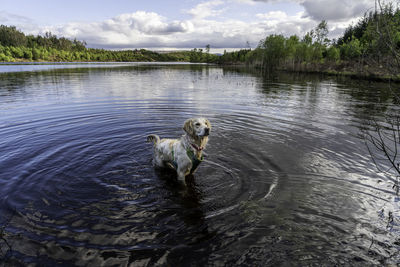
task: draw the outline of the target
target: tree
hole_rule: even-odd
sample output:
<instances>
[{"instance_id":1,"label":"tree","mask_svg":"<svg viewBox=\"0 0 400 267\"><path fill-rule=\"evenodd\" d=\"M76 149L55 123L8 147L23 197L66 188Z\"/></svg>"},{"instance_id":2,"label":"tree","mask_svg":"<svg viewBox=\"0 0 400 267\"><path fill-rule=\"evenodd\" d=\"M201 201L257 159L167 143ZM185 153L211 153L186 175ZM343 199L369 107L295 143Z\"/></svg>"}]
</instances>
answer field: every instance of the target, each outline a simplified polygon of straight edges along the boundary
<instances>
[{"instance_id":1,"label":"tree","mask_svg":"<svg viewBox=\"0 0 400 267\"><path fill-rule=\"evenodd\" d=\"M265 70L269 71L278 67L282 61L286 58L287 52L285 48L286 38L282 35L274 35L274 34L269 36L263 41L259 47L261 49L262 55L262 66Z\"/></svg>"},{"instance_id":2,"label":"tree","mask_svg":"<svg viewBox=\"0 0 400 267\"><path fill-rule=\"evenodd\" d=\"M351 60L357 59L362 55L364 50L363 47L363 46L359 39L355 38L352 38L350 42L342 44L340 47L340 52L342 59L346 59Z\"/></svg>"},{"instance_id":3,"label":"tree","mask_svg":"<svg viewBox=\"0 0 400 267\"><path fill-rule=\"evenodd\" d=\"M246 49L251 50L251 46L249 41L246 41Z\"/></svg>"},{"instance_id":4,"label":"tree","mask_svg":"<svg viewBox=\"0 0 400 267\"><path fill-rule=\"evenodd\" d=\"M207 43L206 47L205 51L206 49L206 53L209 53L210 51L210 45L208 44Z\"/></svg>"},{"instance_id":5,"label":"tree","mask_svg":"<svg viewBox=\"0 0 400 267\"><path fill-rule=\"evenodd\" d=\"M317 43L321 44L326 45L329 43L329 39L327 38L328 34L328 29L327 22L324 20L322 20L315 29L314 32L316 40Z\"/></svg>"},{"instance_id":6,"label":"tree","mask_svg":"<svg viewBox=\"0 0 400 267\"><path fill-rule=\"evenodd\" d=\"M330 61L335 62L336 62L340 60L340 51L337 47L333 46L330 46L327 50L326 58Z\"/></svg>"},{"instance_id":7,"label":"tree","mask_svg":"<svg viewBox=\"0 0 400 267\"><path fill-rule=\"evenodd\" d=\"M26 38L25 34L18 30L17 30L15 26L11 26L11 27L3 25L0 25L0 44L4 46L26 46L27 42L27 38Z\"/></svg>"}]
</instances>

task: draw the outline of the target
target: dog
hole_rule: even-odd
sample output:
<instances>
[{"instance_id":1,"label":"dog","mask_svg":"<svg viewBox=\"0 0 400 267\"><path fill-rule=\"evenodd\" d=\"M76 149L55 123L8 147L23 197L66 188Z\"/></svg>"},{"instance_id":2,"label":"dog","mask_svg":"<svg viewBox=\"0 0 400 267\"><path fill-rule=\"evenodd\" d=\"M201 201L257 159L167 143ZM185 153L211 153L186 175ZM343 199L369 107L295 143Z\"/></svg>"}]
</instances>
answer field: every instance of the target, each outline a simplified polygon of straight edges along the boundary
<instances>
[{"instance_id":1,"label":"dog","mask_svg":"<svg viewBox=\"0 0 400 267\"><path fill-rule=\"evenodd\" d=\"M206 147L211 130L211 125L208 119L202 118L193 118L185 121L183 127L185 133L180 139L161 139L157 134L152 134L147 137L147 142L153 142L154 151L153 158L153 162L156 167L168 167L176 170L178 179L186 183L185 177L194 173L197 169L199 165L203 160L202 152Z\"/></svg>"}]
</instances>

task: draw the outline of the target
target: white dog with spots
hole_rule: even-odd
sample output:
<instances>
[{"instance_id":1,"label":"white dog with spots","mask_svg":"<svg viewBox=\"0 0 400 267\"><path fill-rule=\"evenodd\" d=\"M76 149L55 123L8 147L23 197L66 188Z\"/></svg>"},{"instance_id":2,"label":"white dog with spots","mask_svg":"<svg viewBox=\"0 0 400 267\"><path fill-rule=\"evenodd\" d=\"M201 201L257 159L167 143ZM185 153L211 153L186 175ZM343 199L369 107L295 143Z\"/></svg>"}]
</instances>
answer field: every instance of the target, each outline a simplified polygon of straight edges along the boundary
<instances>
[{"instance_id":1,"label":"white dog with spots","mask_svg":"<svg viewBox=\"0 0 400 267\"><path fill-rule=\"evenodd\" d=\"M160 139L159 135L152 134L147 137L147 142L153 142L154 146L154 155L153 161L156 167L168 167L176 170L179 179L185 181L186 176L195 172L198 166L203 160L202 152L206 146L211 129L211 125L208 119L202 118L195 118L186 120L183 127L185 133L180 139Z\"/></svg>"}]
</instances>

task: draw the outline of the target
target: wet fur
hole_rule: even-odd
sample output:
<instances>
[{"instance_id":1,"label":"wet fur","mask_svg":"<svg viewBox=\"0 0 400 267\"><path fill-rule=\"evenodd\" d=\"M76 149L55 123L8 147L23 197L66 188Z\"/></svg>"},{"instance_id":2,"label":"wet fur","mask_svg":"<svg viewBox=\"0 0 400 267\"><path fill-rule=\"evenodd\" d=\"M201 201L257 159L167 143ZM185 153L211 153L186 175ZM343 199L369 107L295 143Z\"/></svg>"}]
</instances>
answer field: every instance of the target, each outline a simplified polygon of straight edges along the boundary
<instances>
[{"instance_id":1,"label":"wet fur","mask_svg":"<svg viewBox=\"0 0 400 267\"><path fill-rule=\"evenodd\" d=\"M147 137L147 142L152 142L154 147L153 162L156 167L167 167L175 169L173 162L177 162L177 168L176 170L179 180L185 181L185 177L189 174L192 168L192 162L187 153L188 148L193 151L197 158L201 158L203 150L207 144L208 140L208 136L211 130L211 124L206 118L195 118L186 120L183 126L185 133L180 139L161 139L157 134L152 134ZM199 150L194 148L192 144L202 149Z\"/></svg>"}]
</instances>

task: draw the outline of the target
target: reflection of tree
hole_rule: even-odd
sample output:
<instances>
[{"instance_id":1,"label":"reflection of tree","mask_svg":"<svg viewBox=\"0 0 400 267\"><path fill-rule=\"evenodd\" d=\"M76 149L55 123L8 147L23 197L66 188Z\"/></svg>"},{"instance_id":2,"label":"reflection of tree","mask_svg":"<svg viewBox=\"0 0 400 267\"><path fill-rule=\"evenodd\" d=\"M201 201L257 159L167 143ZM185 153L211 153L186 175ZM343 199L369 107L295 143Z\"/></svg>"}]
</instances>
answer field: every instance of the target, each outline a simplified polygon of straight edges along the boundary
<instances>
[{"instance_id":1,"label":"reflection of tree","mask_svg":"<svg viewBox=\"0 0 400 267\"><path fill-rule=\"evenodd\" d=\"M365 130L364 133L365 140L372 159L379 170L383 170L383 166L389 163L390 168L386 172L392 170L397 177L396 181L393 187L398 195L399 191L400 163L400 116L397 111L397 115L386 114L384 122L378 122L372 118L370 121L370 125L372 126L372 130ZM393 60L391 66L384 66L392 76L396 77L400 68L400 48L397 42L393 41L397 38L398 32L393 33L393 25L390 20L390 13L392 10L392 5L382 5L381 0L375 0L376 9L380 9L381 16L379 16L376 22L374 33L383 44L385 48L390 54ZM397 104L400 103L400 95L394 91L389 83L389 88Z\"/></svg>"},{"instance_id":2,"label":"reflection of tree","mask_svg":"<svg viewBox=\"0 0 400 267\"><path fill-rule=\"evenodd\" d=\"M10 219L10 218L3 224L1 224L0 229L0 262L2 262L6 261L10 253L12 252L12 248L10 244L7 239L7 235L6 228L8 226Z\"/></svg>"},{"instance_id":3,"label":"reflection of tree","mask_svg":"<svg viewBox=\"0 0 400 267\"><path fill-rule=\"evenodd\" d=\"M400 159L399 161L400 153L400 116L395 116L393 117L386 117L385 123L379 123L375 120L371 120L372 125L373 129L364 131L364 136L366 144L373 161L378 169L385 172L392 170L399 176L400 174ZM396 191L397 195L399 192L399 186L398 179L393 187ZM384 169L388 162L390 163L389 169Z\"/></svg>"}]
</instances>

